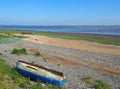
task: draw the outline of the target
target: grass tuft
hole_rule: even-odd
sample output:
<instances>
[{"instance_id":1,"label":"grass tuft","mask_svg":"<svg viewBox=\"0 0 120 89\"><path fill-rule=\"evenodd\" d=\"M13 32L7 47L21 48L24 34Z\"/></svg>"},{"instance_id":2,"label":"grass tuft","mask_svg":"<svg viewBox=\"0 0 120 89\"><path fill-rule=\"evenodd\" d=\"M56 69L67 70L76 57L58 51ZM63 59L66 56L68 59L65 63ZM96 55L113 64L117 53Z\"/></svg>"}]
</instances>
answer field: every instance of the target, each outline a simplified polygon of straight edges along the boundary
<instances>
[{"instance_id":1,"label":"grass tuft","mask_svg":"<svg viewBox=\"0 0 120 89\"><path fill-rule=\"evenodd\" d=\"M3 55L1 52L0 55Z\"/></svg>"},{"instance_id":2,"label":"grass tuft","mask_svg":"<svg viewBox=\"0 0 120 89\"><path fill-rule=\"evenodd\" d=\"M30 62L33 64L36 62L34 61Z\"/></svg>"},{"instance_id":3,"label":"grass tuft","mask_svg":"<svg viewBox=\"0 0 120 89\"><path fill-rule=\"evenodd\" d=\"M41 56L40 52L37 51L35 55L36 56Z\"/></svg>"},{"instance_id":4,"label":"grass tuft","mask_svg":"<svg viewBox=\"0 0 120 89\"><path fill-rule=\"evenodd\" d=\"M105 82L106 81L101 80L97 80L95 81L92 76L89 76L83 79L86 83L92 84L90 85L95 89L111 89L110 85Z\"/></svg>"},{"instance_id":5,"label":"grass tuft","mask_svg":"<svg viewBox=\"0 0 120 89\"><path fill-rule=\"evenodd\" d=\"M24 48L20 49L13 49L11 53L12 54L21 55L22 54L27 55L28 54L26 49Z\"/></svg>"},{"instance_id":6,"label":"grass tuft","mask_svg":"<svg viewBox=\"0 0 120 89\"><path fill-rule=\"evenodd\" d=\"M82 79L87 83L91 83L90 84L94 83L94 80L92 76L88 76L88 77Z\"/></svg>"},{"instance_id":7,"label":"grass tuft","mask_svg":"<svg viewBox=\"0 0 120 89\"><path fill-rule=\"evenodd\" d=\"M40 57L45 61L43 62L47 62L46 58L42 55L41 56L40 52L37 51L35 55L36 56Z\"/></svg>"},{"instance_id":8,"label":"grass tuft","mask_svg":"<svg viewBox=\"0 0 120 89\"><path fill-rule=\"evenodd\" d=\"M110 85L106 83L106 82L101 80L97 80L95 84L92 86L96 89L111 89Z\"/></svg>"},{"instance_id":9,"label":"grass tuft","mask_svg":"<svg viewBox=\"0 0 120 89\"><path fill-rule=\"evenodd\" d=\"M60 64L57 64L57 66L60 66Z\"/></svg>"}]
</instances>

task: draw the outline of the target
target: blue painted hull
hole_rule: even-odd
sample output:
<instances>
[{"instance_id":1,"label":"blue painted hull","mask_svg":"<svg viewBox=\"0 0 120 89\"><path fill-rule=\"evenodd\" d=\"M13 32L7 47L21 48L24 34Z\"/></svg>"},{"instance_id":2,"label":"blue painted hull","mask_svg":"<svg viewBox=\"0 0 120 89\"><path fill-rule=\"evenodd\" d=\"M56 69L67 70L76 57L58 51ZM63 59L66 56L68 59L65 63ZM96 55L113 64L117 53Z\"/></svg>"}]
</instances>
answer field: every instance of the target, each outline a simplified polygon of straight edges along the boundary
<instances>
[{"instance_id":1,"label":"blue painted hull","mask_svg":"<svg viewBox=\"0 0 120 89\"><path fill-rule=\"evenodd\" d=\"M55 78L51 78L44 76L43 76L39 74L34 73L26 70L21 69L16 67L16 70L23 75L26 76L30 77L30 78L42 80L43 82L47 82L53 84L60 85L60 86L64 84L66 81L67 83L67 79L59 80L53 79Z\"/></svg>"}]
</instances>

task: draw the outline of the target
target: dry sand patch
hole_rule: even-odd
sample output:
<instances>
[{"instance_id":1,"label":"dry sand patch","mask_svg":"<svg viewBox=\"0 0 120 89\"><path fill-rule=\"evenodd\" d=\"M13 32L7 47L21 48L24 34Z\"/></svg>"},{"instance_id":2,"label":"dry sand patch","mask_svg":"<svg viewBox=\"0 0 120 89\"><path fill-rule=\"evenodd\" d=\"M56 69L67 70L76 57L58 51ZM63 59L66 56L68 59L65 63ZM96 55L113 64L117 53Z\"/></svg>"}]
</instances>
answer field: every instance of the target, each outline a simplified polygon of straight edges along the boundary
<instances>
[{"instance_id":1,"label":"dry sand patch","mask_svg":"<svg viewBox=\"0 0 120 89\"><path fill-rule=\"evenodd\" d=\"M120 53L120 46L106 44L102 44L93 42L89 42L81 40L70 40L58 38L54 38L45 36L35 35L23 35L26 36L30 37L28 38L23 39L23 40L31 42L44 44L56 46L65 47L70 48L83 50L87 50L92 52L96 52L105 53L115 54L119 55ZM16 34L19 35L21 34Z\"/></svg>"}]
</instances>

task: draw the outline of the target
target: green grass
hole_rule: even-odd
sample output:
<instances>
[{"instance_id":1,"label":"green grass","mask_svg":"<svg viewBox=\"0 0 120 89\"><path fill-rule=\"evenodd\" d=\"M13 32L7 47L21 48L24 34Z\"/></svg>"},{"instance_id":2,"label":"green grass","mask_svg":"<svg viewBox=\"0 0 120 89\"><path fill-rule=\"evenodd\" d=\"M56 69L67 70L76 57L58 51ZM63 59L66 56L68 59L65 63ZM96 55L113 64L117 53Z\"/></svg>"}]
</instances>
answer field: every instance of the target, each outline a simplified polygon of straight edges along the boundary
<instances>
[{"instance_id":1,"label":"green grass","mask_svg":"<svg viewBox=\"0 0 120 89\"><path fill-rule=\"evenodd\" d=\"M34 61L30 62L33 64L36 62Z\"/></svg>"},{"instance_id":2,"label":"green grass","mask_svg":"<svg viewBox=\"0 0 120 89\"><path fill-rule=\"evenodd\" d=\"M106 83L106 82L101 80L97 80L95 84L92 86L96 89L111 89L110 85Z\"/></svg>"},{"instance_id":3,"label":"green grass","mask_svg":"<svg viewBox=\"0 0 120 89\"><path fill-rule=\"evenodd\" d=\"M20 49L13 49L11 53L12 54L21 55L22 54L27 55L28 54L26 49L24 48Z\"/></svg>"},{"instance_id":4,"label":"green grass","mask_svg":"<svg viewBox=\"0 0 120 89\"><path fill-rule=\"evenodd\" d=\"M37 51L35 55L36 56L41 56L40 52Z\"/></svg>"},{"instance_id":5,"label":"green grass","mask_svg":"<svg viewBox=\"0 0 120 89\"><path fill-rule=\"evenodd\" d=\"M0 34L0 39L5 38L9 38L9 36L2 34Z\"/></svg>"},{"instance_id":6,"label":"green grass","mask_svg":"<svg viewBox=\"0 0 120 89\"><path fill-rule=\"evenodd\" d=\"M26 84L26 78L22 77L16 70L5 63L6 62L0 59L0 89L16 89L16 87L20 85L22 83ZM14 85L15 86L12 86L12 82ZM6 78L4 77L7 76Z\"/></svg>"},{"instance_id":7,"label":"green grass","mask_svg":"<svg viewBox=\"0 0 120 89\"><path fill-rule=\"evenodd\" d=\"M2 30L1 28L0 32L5 33L15 33L28 32L32 32L32 34L38 35L42 35L56 38L59 38L73 40L86 40L91 42L95 42L105 44L109 44L120 45L120 37L116 39L113 37L115 39L109 39L101 37L93 37L89 36L77 35L72 35L68 33L66 34L62 34L53 32L49 32L35 31L25 31L21 30L23 31L19 30Z\"/></svg>"},{"instance_id":8,"label":"green grass","mask_svg":"<svg viewBox=\"0 0 120 89\"><path fill-rule=\"evenodd\" d=\"M84 81L89 84L91 84L91 86L95 89L111 89L110 85L104 81L102 80L94 80L92 76L88 76L88 77L81 79Z\"/></svg>"},{"instance_id":9,"label":"green grass","mask_svg":"<svg viewBox=\"0 0 120 89\"><path fill-rule=\"evenodd\" d=\"M24 77L18 73L15 69L15 68L9 66L4 60L0 59L0 89L17 89L18 87L22 89L62 89L62 87L56 85L52 85L47 83L41 83L40 81L34 83L33 84L29 78ZM46 85L44 86L42 86L42 84Z\"/></svg>"},{"instance_id":10,"label":"green grass","mask_svg":"<svg viewBox=\"0 0 120 89\"><path fill-rule=\"evenodd\" d=\"M92 84L94 83L94 80L92 76L86 76L88 77L82 79L87 83Z\"/></svg>"},{"instance_id":11,"label":"green grass","mask_svg":"<svg viewBox=\"0 0 120 89\"><path fill-rule=\"evenodd\" d=\"M112 77L113 79L114 75L107 73L101 75L104 75L102 76Z\"/></svg>"},{"instance_id":12,"label":"green grass","mask_svg":"<svg viewBox=\"0 0 120 89\"><path fill-rule=\"evenodd\" d=\"M26 38L26 36L18 36L8 31L9 32L4 31L6 32L0 30L0 39L11 38Z\"/></svg>"},{"instance_id":13,"label":"green grass","mask_svg":"<svg viewBox=\"0 0 120 89\"><path fill-rule=\"evenodd\" d=\"M34 55L37 57L39 57L43 59L45 63L46 61L47 63L47 61L44 55L42 55L38 50Z\"/></svg>"},{"instance_id":14,"label":"green grass","mask_svg":"<svg viewBox=\"0 0 120 89\"><path fill-rule=\"evenodd\" d=\"M7 50L3 51L6 52L7 52Z\"/></svg>"},{"instance_id":15,"label":"green grass","mask_svg":"<svg viewBox=\"0 0 120 89\"><path fill-rule=\"evenodd\" d=\"M3 53L0 53L0 55L3 55Z\"/></svg>"},{"instance_id":16,"label":"green grass","mask_svg":"<svg viewBox=\"0 0 120 89\"><path fill-rule=\"evenodd\" d=\"M9 34L14 33L20 33L24 31L19 30L12 30L0 29L0 33L5 33Z\"/></svg>"},{"instance_id":17,"label":"green grass","mask_svg":"<svg viewBox=\"0 0 120 89\"><path fill-rule=\"evenodd\" d=\"M14 35L14 37L19 38L27 38L29 37L23 36L18 36Z\"/></svg>"},{"instance_id":18,"label":"green grass","mask_svg":"<svg viewBox=\"0 0 120 89\"><path fill-rule=\"evenodd\" d=\"M57 64L57 66L60 66L60 64Z\"/></svg>"},{"instance_id":19,"label":"green grass","mask_svg":"<svg viewBox=\"0 0 120 89\"><path fill-rule=\"evenodd\" d=\"M11 38L15 37L15 35L11 33L0 33L0 39Z\"/></svg>"},{"instance_id":20,"label":"green grass","mask_svg":"<svg viewBox=\"0 0 120 89\"><path fill-rule=\"evenodd\" d=\"M1 29L0 31L0 43L12 43L21 41L22 38L27 38L24 36L16 36L15 34L7 32L1 32Z\"/></svg>"}]
</instances>

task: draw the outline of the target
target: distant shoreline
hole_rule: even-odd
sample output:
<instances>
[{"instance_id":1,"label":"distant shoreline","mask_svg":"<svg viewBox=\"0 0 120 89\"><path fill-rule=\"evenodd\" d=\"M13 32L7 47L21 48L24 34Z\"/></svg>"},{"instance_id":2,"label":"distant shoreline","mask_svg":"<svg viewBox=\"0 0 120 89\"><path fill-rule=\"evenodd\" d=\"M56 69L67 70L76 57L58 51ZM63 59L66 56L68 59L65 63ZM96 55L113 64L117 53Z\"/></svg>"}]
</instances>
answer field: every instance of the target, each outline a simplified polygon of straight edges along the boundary
<instances>
[{"instance_id":1,"label":"distant shoreline","mask_svg":"<svg viewBox=\"0 0 120 89\"><path fill-rule=\"evenodd\" d=\"M120 27L120 25L0 25L0 27Z\"/></svg>"},{"instance_id":2,"label":"distant shoreline","mask_svg":"<svg viewBox=\"0 0 120 89\"><path fill-rule=\"evenodd\" d=\"M1 28L0 33L8 33L21 34L23 32L29 32L33 34L31 35L41 35L55 38L59 38L71 40L86 40L87 41L100 43L105 44L109 44L120 45L120 35L110 35L96 34L82 33L75 33L61 32L49 32L39 31L25 30L8 30L2 29Z\"/></svg>"},{"instance_id":3,"label":"distant shoreline","mask_svg":"<svg viewBox=\"0 0 120 89\"><path fill-rule=\"evenodd\" d=\"M94 25L90 26L88 25L74 26L56 26L58 25L54 26L34 26L30 25L32 26L27 25L29 26L25 25L26 26L22 25L12 25L8 26L10 25L4 26L5 25L0 25L0 29L16 30L24 30L37 31L52 32L57 32L62 33L60 32L67 33L81 33L85 34L83 33L88 34L101 34L106 35L104 34L109 35L120 35L120 26L118 25L109 25L111 26L107 25L108 26L104 25Z\"/></svg>"}]
</instances>

